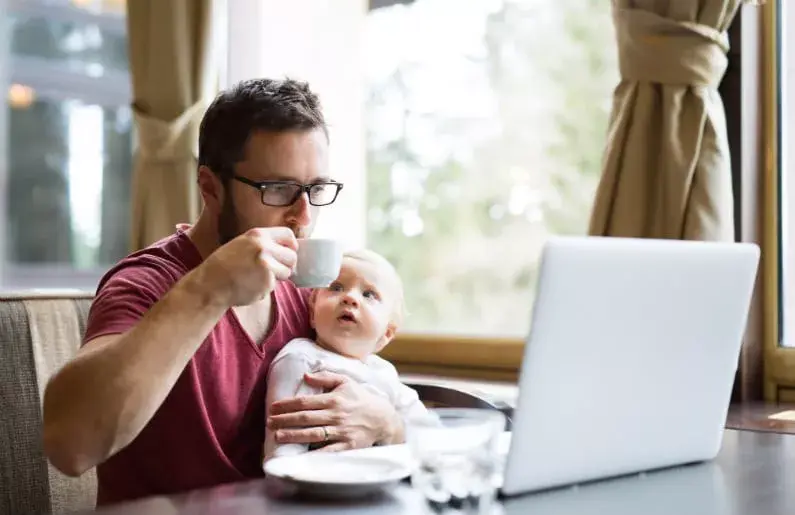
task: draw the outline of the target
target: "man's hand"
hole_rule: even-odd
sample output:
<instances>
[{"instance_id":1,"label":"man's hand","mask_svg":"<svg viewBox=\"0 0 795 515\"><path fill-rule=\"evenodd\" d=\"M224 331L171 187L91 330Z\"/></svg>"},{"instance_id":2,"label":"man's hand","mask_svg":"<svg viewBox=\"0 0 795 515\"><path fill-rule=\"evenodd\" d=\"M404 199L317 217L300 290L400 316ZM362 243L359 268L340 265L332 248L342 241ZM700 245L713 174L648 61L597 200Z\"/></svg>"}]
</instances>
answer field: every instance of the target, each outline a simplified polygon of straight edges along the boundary
<instances>
[{"instance_id":1,"label":"man's hand","mask_svg":"<svg viewBox=\"0 0 795 515\"><path fill-rule=\"evenodd\" d=\"M302 443L307 444L329 442L321 451L336 451L368 447L377 444L403 443L404 429L402 420L394 408L386 399L371 392L361 385L344 376L328 372L308 374L304 378L308 384L321 388L328 393L283 400L273 403L267 429L275 432L276 443Z\"/></svg>"},{"instance_id":2,"label":"man's hand","mask_svg":"<svg viewBox=\"0 0 795 515\"><path fill-rule=\"evenodd\" d=\"M229 306L247 305L262 299L274 289L277 280L285 280L289 278L297 259L297 241L292 231L285 227L252 229L228 242L210 255L200 267L200 276L196 280L204 288L226 301Z\"/></svg>"}]
</instances>

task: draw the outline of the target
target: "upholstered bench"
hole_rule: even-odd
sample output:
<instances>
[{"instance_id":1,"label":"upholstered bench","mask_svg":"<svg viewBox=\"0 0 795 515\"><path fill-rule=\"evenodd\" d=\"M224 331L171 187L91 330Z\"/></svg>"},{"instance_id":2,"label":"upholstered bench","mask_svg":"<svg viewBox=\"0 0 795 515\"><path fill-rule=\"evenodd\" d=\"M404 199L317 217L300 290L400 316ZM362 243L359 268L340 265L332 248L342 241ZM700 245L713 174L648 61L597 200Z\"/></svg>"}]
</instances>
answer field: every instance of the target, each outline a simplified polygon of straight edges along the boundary
<instances>
[{"instance_id":1,"label":"upholstered bench","mask_svg":"<svg viewBox=\"0 0 795 515\"><path fill-rule=\"evenodd\" d=\"M74 355L80 344L92 294L80 292L43 292L0 293L0 514L26 514L63 513L75 510L93 509L96 499L96 477L93 469L79 478L66 477L50 465L43 452L41 410L43 392L49 377Z\"/></svg>"}]
</instances>

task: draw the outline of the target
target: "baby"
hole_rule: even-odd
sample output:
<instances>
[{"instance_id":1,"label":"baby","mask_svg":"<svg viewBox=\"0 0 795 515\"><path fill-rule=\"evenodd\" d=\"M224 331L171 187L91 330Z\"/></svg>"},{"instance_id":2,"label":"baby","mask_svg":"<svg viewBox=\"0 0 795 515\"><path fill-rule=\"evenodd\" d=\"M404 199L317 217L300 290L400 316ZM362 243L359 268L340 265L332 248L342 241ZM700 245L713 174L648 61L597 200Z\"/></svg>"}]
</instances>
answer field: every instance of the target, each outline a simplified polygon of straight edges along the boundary
<instances>
[{"instance_id":1,"label":"baby","mask_svg":"<svg viewBox=\"0 0 795 515\"><path fill-rule=\"evenodd\" d=\"M270 405L278 400L323 392L306 384L303 380L305 373L327 371L345 375L388 399L406 422L431 417L413 389L402 384L394 366L375 354L384 348L393 338L404 315L403 287L397 272L385 258L369 250L360 250L344 254L339 276L329 287L314 290L310 298L310 310L311 322L317 336L316 341L300 338L292 340L277 354L269 368L266 401L266 420L270 413ZM306 444L276 444L272 431L266 431L264 447L264 462L273 457L303 453L310 449Z\"/></svg>"}]
</instances>

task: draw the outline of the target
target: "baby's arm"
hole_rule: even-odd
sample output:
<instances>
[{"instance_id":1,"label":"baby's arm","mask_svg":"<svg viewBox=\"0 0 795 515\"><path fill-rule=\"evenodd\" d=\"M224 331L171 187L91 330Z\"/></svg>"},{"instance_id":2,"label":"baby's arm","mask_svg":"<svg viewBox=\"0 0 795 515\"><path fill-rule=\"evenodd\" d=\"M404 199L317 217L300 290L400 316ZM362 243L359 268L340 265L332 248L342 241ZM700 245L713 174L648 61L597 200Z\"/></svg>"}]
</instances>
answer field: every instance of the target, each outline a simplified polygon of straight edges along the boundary
<instances>
[{"instance_id":1,"label":"baby's arm","mask_svg":"<svg viewBox=\"0 0 795 515\"><path fill-rule=\"evenodd\" d=\"M415 390L403 383L394 365L378 356L372 356L367 363L378 378L377 382L384 390L389 392L390 400L406 426L413 425L438 425L440 422L437 416L426 408Z\"/></svg>"},{"instance_id":2,"label":"baby's arm","mask_svg":"<svg viewBox=\"0 0 795 515\"><path fill-rule=\"evenodd\" d=\"M321 389L307 385L304 380L304 375L312 370L312 365L307 356L300 354L287 354L276 359L271 366L267 378L266 409L266 420L270 413L270 408L273 402L280 400L292 398L296 396L310 395L322 393ZM272 457L299 454L308 451L308 444L276 444L272 431L266 428L265 437L263 463Z\"/></svg>"},{"instance_id":3,"label":"baby's arm","mask_svg":"<svg viewBox=\"0 0 795 515\"><path fill-rule=\"evenodd\" d=\"M415 390L407 386L401 382L398 382L396 409L401 416L406 425L416 424L425 425L435 425L439 423L438 418L425 407Z\"/></svg>"}]
</instances>

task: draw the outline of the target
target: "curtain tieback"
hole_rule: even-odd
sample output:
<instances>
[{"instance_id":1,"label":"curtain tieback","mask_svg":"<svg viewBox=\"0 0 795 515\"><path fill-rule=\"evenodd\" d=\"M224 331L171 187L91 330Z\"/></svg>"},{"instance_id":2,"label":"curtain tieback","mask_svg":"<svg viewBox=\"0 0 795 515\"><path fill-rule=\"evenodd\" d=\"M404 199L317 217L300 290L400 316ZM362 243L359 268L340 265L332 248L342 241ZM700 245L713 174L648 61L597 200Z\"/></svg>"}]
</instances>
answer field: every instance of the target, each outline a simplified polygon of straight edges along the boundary
<instances>
[{"instance_id":1,"label":"curtain tieback","mask_svg":"<svg viewBox=\"0 0 795 515\"><path fill-rule=\"evenodd\" d=\"M171 162L196 155L197 135L199 122L204 112L204 103L200 101L191 106L179 116L169 122L145 114L133 105L133 114L137 130L139 156L149 161L162 162Z\"/></svg>"},{"instance_id":2,"label":"curtain tieback","mask_svg":"<svg viewBox=\"0 0 795 515\"><path fill-rule=\"evenodd\" d=\"M655 83L668 85L701 86L717 88L726 71L728 64L729 39L726 33L702 24L674 21L651 12L637 9L614 9L613 16L617 33L619 65L621 77L626 80Z\"/></svg>"}]
</instances>

